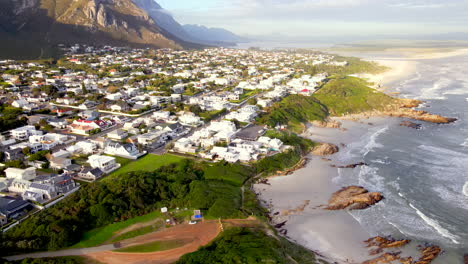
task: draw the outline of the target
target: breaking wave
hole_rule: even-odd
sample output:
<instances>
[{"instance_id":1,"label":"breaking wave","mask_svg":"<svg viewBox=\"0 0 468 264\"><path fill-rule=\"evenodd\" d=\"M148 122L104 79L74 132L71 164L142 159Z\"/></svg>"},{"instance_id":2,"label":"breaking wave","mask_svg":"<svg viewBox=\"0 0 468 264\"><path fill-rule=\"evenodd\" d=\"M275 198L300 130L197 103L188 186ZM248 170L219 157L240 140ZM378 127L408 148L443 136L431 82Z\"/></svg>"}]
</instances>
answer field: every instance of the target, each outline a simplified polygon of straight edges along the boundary
<instances>
[{"instance_id":1,"label":"breaking wave","mask_svg":"<svg viewBox=\"0 0 468 264\"><path fill-rule=\"evenodd\" d=\"M437 231L440 235L451 240L454 244L459 244L461 243L457 241L458 237L452 234L446 229L441 226L437 221L427 216L410 203L409 202L410 207L414 209L416 212L424 221L427 224Z\"/></svg>"},{"instance_id":2,"label":"breaking wave","mask_svg":"<svg viewBox=\"0 0 468 264\"><path fill-rule=\"evenodd\" d=\"M375 148L379 148L384 146L383 145L379 143L377 143L377 138L383 133L385 132L390 128L387 126L379 130L375 133L369 138L369 142L364 146L361 152L363 155L364 156L365 156L371 151Z\"/></svg>"}]
</instances>

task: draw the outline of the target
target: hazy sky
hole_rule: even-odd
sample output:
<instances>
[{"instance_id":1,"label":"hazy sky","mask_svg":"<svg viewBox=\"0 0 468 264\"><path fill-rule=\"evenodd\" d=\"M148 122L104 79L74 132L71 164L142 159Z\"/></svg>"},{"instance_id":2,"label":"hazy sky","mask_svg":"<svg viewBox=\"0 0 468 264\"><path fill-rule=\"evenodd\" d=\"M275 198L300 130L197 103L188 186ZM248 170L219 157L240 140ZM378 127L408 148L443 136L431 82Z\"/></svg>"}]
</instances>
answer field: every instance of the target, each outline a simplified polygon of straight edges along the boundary
<instances>
[{"instance_id":1,"label":"hazy sky","mask_svg":"<svg viewBox=\"0 0 468 264\"><path fill-rule=\"evenodd\" d=\"M287 36L365 35L376 34L382 35L409 34L426 34L450 32L468 32L468 0L326 0L157 0L163 7L170 11L181 24L201 24L214 27L223 27L239 34L262 35L269 35L273 33L280 33Z\"/></svg>"}]
</instances>

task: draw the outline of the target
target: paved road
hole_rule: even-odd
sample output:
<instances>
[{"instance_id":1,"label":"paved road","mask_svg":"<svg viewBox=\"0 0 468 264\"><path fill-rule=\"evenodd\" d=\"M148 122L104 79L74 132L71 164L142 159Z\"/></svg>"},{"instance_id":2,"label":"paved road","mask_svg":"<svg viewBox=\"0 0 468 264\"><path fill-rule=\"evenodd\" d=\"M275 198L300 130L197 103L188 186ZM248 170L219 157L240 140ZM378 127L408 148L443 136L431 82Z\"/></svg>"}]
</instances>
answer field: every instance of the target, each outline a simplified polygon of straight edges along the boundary
<instances>
[{"instance_id":1,"label":"paved road","mask_svg":"<svg viewBox=\"0 0 468 264\"><path fill-rule=\"evenodd\" d=\"M26 254L18 255L7 257L5 257L6 260L11 261L15 261L24 259L29 258L42 258L53 257L74 256L87 255L87 254L100 252L109 251L116 249L116 247L112 244L110 245L105 245L96 247L79 249L70 249L58 251L50 252L42 252Z\"/></svg>"}]
</instances>

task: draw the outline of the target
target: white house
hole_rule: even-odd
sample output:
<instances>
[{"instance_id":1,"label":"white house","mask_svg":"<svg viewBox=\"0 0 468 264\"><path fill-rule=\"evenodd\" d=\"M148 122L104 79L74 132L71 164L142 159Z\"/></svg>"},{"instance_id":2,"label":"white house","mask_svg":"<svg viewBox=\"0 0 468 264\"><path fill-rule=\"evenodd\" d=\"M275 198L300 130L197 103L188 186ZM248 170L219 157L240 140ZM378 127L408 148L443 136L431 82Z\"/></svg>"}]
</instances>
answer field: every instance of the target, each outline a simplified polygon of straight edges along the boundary
<instances>
[{"instance_id":1,"label":"white house","mask_svg":"<svg viewBox=\"0 0 468 264\"><path fill-rule=\"evenodd\" d=\"M111 155L122 157L130 159L137 159L147 153L146 151L140 152L136 146L132 143L126 143L124 144L116 142L107 142L105 147L104 149L104 153Z\"/></svg>"},{"instance_id":2,"label":"white house","mask_svg":"<svg viewBox=\"0 0 468 264\"><path fill-rule=\"evenodd\" d=\"M23 193L28 189L32 182L28 181L29 180L17 179L15 178L10 182L8 186L8 190L9 192L20 193L22 194Z\"/></svg>"},{"instance_id":3,"label":"white house","mask_svg":"<svg viewBox=\"0 0 468 264\"><path fill-rule=\"evenodd\" d=\"M108 133L107 132L107 137L111 139L117 140L121 140L126 138L127 136L128 138L128 133L125 131L121 129L116 129L112 131Z\"/></svg>"},{"instance_id":4,"label":"white house","mask_svg":"<svg viewBox=\"0 0 468 264\"><path fill-rule=\"evenodd\" d=\"M116 159L114 157L97 155L93 155L88 157L88 162L92 168L98 168L102 171L106 173L108 173L119 168L120 166L121 165L116 163Z\"/></svg>"},{"instance_id":5,"label":"white house","mask_svg":"<svg viewBox=\"0 0 468 264\"><path fill-rule=\"evenodd\" d=\"M174 143L174 150L179 152L186 153L196 153L197 151L197 147L190 139L186 138L181 138Z\"/></svg>"},{"instance_id":6,"label":"white house","mask_svg":"<svg viewBox=\"0 0 468 264\"><path fill-rule=\"evenodd\" d=\"M169 138L168 137L168 132L164 131L153 131L142 135L139 135L137 138L138 143L145 146L150 145L154 143L162 144L166 143Z\"/></svg>"},{"instance_id":7,"label":"white house","mask_svg":"<svg viewBox=\"0 0 468 264\"><path fill-rule=\"evenodd\" d=\"M153 118L157 120L166 121L170 119L170 112L168 111L158 111L153 113Z\"/></svg>"},{"instance_id":8,"label":"white house","mask_svg":"<svg viewBox=\"0 0 468 264\"><path fill-rule=\"evenodd\" d=\"M6 177L9 179L17 179L28 180L26 181L32 180L36 178L36 169L32 167L26 169L12 168L7 168L5 171Z\"/></svg>"},{"instance_id":9,"label":"white house","mask_svg":"<svg viewBox=\"0 0 468 264\"><path fill-rule=\"evenodd\" d=\"M195 115L192 113L187 113L179 117L179 121L182 125L191 126L195 127L200 125L203 124L200 117Z\"/></svg>"},{"instance_id":10,"label":"white house","mask_svg":"<svg viewBox=\"0 0 468 264\"><path fill-rule=\"evenodd\" d=\"M96 143L95 142L87 141L80 141L75 144L76 145L69 146L66 150L70 152L71 153L77 153L90 154L94 153L97 149L98 148Z\"/></svg>"},{"instance_id":11,"label":"white house","mask_svg":"<svg viewBox=\"0 0 468 264\"><path fill-rule=\"evenodd\" d=\"M26 140L30 137L28 136L37 135L41 135L43 134L42 131L38 131L34 126L26 126L18 128L17 128L10 131L11 132L11 136L17 140L23 141L21 140Z\"/></svg>"},{"instance_id":12,"label":"white house","mask_svg":"<svg viewBox=\"0 0 468 264\"><path fill-rule=\"evenodd\" d=\"M57 196L57 192L54 186L49 184L43 184L34 182L32 183L31 183L29 187L22 195L23 199L28 200L35 201L41 203L52 199L56 197Z\"/></svg>"},{"instance_id":13,"label":"white house","mask_svg":"<svg viewBox=\"0 0 468 264\"><path fill-rule=\"evenodd\" d=\"M66 158L58 157L51 156L49 159L50 165L51 168L56 169L65 169L69 166L73 164L72 163L71 159Z\"/></svg>"}]
</instances>

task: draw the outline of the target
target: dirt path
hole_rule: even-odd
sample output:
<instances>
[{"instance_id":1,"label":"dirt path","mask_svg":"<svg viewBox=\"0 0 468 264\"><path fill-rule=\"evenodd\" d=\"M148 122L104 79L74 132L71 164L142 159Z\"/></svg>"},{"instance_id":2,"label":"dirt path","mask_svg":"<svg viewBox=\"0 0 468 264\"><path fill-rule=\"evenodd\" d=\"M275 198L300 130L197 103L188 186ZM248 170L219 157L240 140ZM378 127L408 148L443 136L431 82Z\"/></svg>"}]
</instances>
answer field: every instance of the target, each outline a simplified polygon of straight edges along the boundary
<instances>
[{"instance_id":1,"label":"dirt path","mask_svg":"<svg viewBox=\"0 0 468 264\"><path fill-rule=\"evenodd\" d=\"M127 227L115 233L114 234L111 238L104 243L111 243L112 240L123 234L142 228L150 226L157 224L161 224L161 228L157 228L159 229L164 228L164 221L161 219L156 219L148 222L137 223Z\"/></svg>"},{"instance_id":2,"label":"dirt path","mask_svg":"<svg viewBox=\"0 0 468 264\"><path fill-rule=\"evenodd\" d=\"M168 250L149 253L135 253L113 252L116 248L114 244L105 245L91 248L60 250L62 251L34 253L7 257L6 260L19 260L27 258L38 258L68 256L84 256L102 263L117 264L144 264L148 263L157 264L167 264L175 262L183 255L196 251L201 246L206 245L218 236L222 228L219 220L211 220L198 223L195 225L183 224L170 228L121 241L119 247L122 248L145 244L156 241L171 241L175 240L184 241L186 244L178 248ZM245 219L230 219L221 221L223 226L254 227L263 226L262 222L253 217Z\"/></svg>"},{"instance_id":3,"label":"dirt path","mask_svg":"<svg viewBox=\"0 0 468 264\"><path fill-rule=\"evenodd\" d=\"M180 248L150 253L128 253L108 251L95 252L83 255L103 263L122 264L143 264L150 263L161 264L172 263L179 259L182 255L196 251L199 247L207 244L213 240L220 232L220 226L217 221L207 221L194 225L183 224L167 229L161 231L122 241L121 246L126 247L144 244L155 241L184 240L191 241Z\"/></svg>"},{"instance_id":4,"label":"dirt path","mask_svg":"<svg viewBox=\"0 0 468 264\"><path fill-rule=\"evenodd\" d=\"M44 258L53 257L74 256L78 256L90 254L96 252L100 252L104 251L113 250L115 249L114 245L110 244L112 245L105 245L97 247L80 249L70 249L57 251L43 252L34 253L18 255L7 257L4 258L9 261L14 261L21 260L27 258Z\"/></svg>"}]
</instances>

